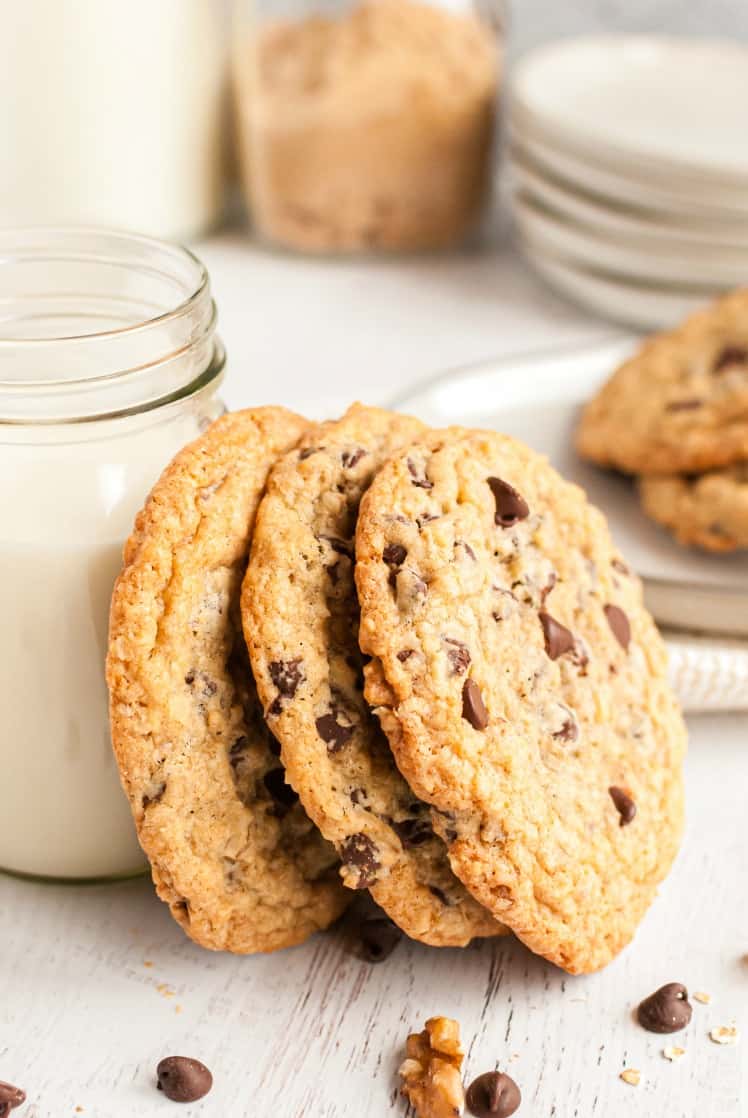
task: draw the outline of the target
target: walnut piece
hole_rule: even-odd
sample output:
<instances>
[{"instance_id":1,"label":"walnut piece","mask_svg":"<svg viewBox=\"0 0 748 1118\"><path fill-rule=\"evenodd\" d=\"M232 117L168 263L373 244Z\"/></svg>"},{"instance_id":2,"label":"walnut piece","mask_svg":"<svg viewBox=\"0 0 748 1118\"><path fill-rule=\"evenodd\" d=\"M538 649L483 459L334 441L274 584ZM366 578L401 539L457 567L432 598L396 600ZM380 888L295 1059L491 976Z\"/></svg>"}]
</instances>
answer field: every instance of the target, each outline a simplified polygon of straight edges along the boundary
<instances>
[{"instance_id":1,"label":"walnut piece","mask_svg":"<svg viewBox=\"0 0 748 1118\"><path fill-rule=\"evenodd\" d=\"M406 1058L400 1068L399 1073L403 1081L401 1091L413 1107L418 1118L458 1118L463 1114L465 1098L461 1075L461 1067L464 1054L460 1043L458 1022L442 1016L428 1019L424 1032L411 1034L408 1038L406 1046Z\"/></svg>"}]
</instances>

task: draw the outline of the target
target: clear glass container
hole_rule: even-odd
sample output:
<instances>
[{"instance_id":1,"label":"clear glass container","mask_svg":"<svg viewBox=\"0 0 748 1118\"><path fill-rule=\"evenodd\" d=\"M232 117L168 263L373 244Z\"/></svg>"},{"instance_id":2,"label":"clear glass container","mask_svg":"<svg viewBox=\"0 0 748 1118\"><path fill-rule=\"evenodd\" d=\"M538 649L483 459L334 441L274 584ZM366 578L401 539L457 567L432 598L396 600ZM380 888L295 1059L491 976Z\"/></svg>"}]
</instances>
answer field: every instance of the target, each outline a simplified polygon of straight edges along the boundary
<instances>
[{"instance_id":1,"label":"clear glass container","mask_svg":"<svg viewBox=\"0 0 748 1118\"><path fill-rule=\"evenodd\" d=\"M478 226L490 199L503 40L504 0L273 0L235 0L233 72L236 123L246 201L259 237L278 245L306 252L414 251L456 245Z\"/></svg>"},{"instance_id":2,"label":"clear glass container","mask_svg":"<svg viewBox=\"0 0 748 1118\"><path fill-rule=\"evenodd\" d=\"M0 868L17 873L63 879L107 878L137 872L144 864L110 747L104 665L111 589L120 566L122 545L151 485L172 456L224 410L216 393L225 368L207 272L187 250L144 238L95 230L36 229L0 232L0 568L3 686L0 696Z\"/></svg>"}]
</instances>

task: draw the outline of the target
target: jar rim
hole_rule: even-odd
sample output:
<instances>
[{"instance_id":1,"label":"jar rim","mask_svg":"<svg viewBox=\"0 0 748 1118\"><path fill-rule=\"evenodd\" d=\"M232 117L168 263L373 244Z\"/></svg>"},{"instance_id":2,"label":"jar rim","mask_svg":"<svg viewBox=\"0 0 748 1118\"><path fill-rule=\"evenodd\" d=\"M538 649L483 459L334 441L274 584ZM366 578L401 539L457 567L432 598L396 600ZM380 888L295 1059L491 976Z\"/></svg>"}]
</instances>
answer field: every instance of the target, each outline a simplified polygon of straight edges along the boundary
<instances>
[{"instance_id":1,"label":"jar rim","mask_svg":"<svg viewBox=\"0 0 748 1118\"><path fill-rule=\"evenodd\" d=\"M77 422L90 418L128 414L189 393L191 385L213 367L220 347L215 336L216 315L207 268L188 248L135 233L91 227L41 226L0 230L0 423Z\"/></svg>"}]
</instances>

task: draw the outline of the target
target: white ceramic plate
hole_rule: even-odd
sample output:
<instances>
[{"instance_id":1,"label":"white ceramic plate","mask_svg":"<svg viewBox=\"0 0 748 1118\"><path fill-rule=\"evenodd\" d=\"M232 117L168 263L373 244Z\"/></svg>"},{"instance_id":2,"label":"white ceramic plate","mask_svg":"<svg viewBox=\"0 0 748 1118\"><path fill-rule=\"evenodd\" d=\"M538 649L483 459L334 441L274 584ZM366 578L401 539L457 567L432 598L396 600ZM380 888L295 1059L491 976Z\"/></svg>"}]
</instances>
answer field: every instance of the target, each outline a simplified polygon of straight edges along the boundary
<instances>
[{"instance_id":1,"label":"white ceramic plate","mask_svg":"<svg viewBox=\"0 0 748 1118\"><path fill-rule=\"evenodd\" d=\"M735 42L619 35L560 40L532 51L517 63L512 80L512 100L517 106L569 142L614 161L633 160L651 176L658 168L695 179L705 178L716 183L744 185L748 182L748 146L746 142L746 107L748 103L748 47Z\"/></svg>"},{"instance_id":2,"label":"white ceramic plate","mask_svg":"<svg viewBox=\"0 0 748 1118\"><path fill-rule=\"evenodd\" d=\"M527 194L517 194L514 199L514 216L523 238L538 251L552 254L592 269L597 268L630 279L671 285L688 284L719 292L748 282L748 253L725 248L712 250L697 248L685 251L672 246L658 249L645 237L623 239L620 235L602 234L558 218L537 204Z\"/></svg>"},{"instance_id":3,"label":"white ceramic plate","mask_svg":"<svg viewBox=\"0 0 748 1118\"><path fill-rule=\"evenodd\" d=\"M655 330L675 326L686 316L712 300L714 296L712 289L684 290L640 283L593 271L538 250L527 240L520 238L523 253L540 276L553 288L573 301L612 321L637 330Z\"/></svg>"},{"instance_id":4,"label":"white ceramic plate","mask_svg":"<svg viewBox=\"0 0 748 1118\"><path fill-rule=\"evenodd\" d=\"M543 171L571 182L624 206L638 206L655 213L672 214L727 223L734 221L744 225L748 219L748 189L726 196L711 190L684 191L673 178L664 176L651 183L636 177L630 170L615 171L583 158L559 146L557 137L547 138L525 129L520 132L510 119L508 132L512 149L518 153L520 159L527 159L538 164Z\"/></svg>"},{"instance_id":5,"label":"white ceramic plate","mask_svg":"<svg viewBox=\"0 0 748 1118\"><path fill-rule=\"evenodd\" d=\"M643 211L619 206L579 189L578 185L551 178L530 163L516 159L510 160L510 172L515 184L556 214L585 227L626 239L644 237L654 250L676 248L689 251L698 246L716 252L738 248L748 253L748 219L742 224L682 218L669 214L653 216Z\"/></svg>"},{"instance_id":6,"label":"white ceramic plate","mask_svg":"<svg viewBox=\"0 0 748 1118\"><path fill-rule=\"evenodd\" d=\"M449 373L410 391L393 402L396 408L415 414L436 427L457 423L498 429L517 437L548 456L563 475L583 486L593 502L606 512L617 543L625 557L644 578L647 603L660 622L678 627L735 634L748 634L748 557L745 553L728 556L712 556L678 546L668 533L643 515L631 481L583 463L574 452L572 438L580 407L636 345L635 339L619 337L588 348L549 352L488 363Z\"/></svg>"}]
</instances>

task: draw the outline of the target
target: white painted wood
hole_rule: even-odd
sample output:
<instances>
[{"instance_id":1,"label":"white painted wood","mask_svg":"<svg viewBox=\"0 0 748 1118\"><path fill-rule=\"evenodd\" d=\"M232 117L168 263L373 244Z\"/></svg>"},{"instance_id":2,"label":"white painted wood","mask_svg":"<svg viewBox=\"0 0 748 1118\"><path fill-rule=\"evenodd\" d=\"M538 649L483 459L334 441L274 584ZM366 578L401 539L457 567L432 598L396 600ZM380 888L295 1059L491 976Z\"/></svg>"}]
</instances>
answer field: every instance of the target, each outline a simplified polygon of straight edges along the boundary
<instances>
[{"instance_id":1,"label":"white painted wood","mask_svg":"<svg viewBox=\"0 0 748 1118\"><path fill-rule=\"evenodd\" d=\"M144 879L120 885L81 887L34 884L0 876L0 1078L23 1085L30 1099L18 1118L120 1118L182 1115L186 1118L371 1118L405 1114L394 1077L407 1032L433 1013L457 1016L462 1026L468 1078L498 1064L514 1076L525 1094L519 1118L738 1118L746 1102L748 1037L748 833L745 806L748 786L748 717L694 719L688 764L689 826L683 854L633 945L601 975L572 980L511 941L481 944L462 951L439 951L403 942L385 964L371 967L348 955L338 932L272 957L240 958L206 953L188 942ZM268 264L234 240L206 250L223 312L223 332L234 359L228 397L233 404L280 399L298 407L344 403L354 392L370 400L385 400L408 375L425 375L442 366L558 339L593 336L601 330L542 292L509 255L391 265L296 264L277 256ZM711 1006L694 1005L694 1019L682 1039L687 1057L672 1066L659 1055L667 1040L644 1033L630 1018L638 999L670 979L712 993ZM215 1088L202 1103L178 1108L154 1090L157 1061L168 1053L196 1056L213 1069ZM707 1039L708 1028L735 1020L743 1026L740 1045L720 1048ZM634 1089L617 1079L626 1064L642 1070L642 1085Z\"/></svg>"}]
</instances>

